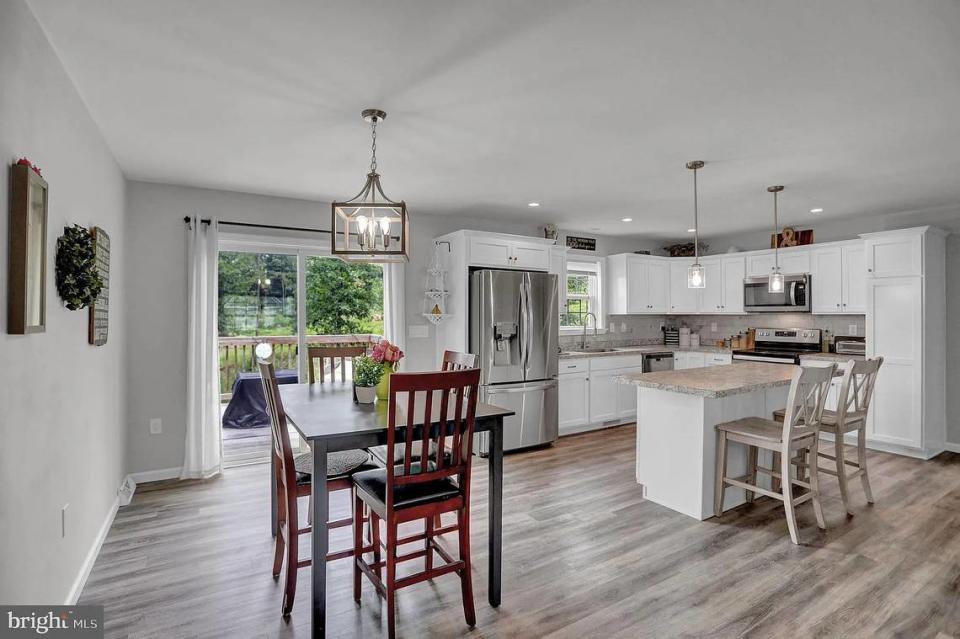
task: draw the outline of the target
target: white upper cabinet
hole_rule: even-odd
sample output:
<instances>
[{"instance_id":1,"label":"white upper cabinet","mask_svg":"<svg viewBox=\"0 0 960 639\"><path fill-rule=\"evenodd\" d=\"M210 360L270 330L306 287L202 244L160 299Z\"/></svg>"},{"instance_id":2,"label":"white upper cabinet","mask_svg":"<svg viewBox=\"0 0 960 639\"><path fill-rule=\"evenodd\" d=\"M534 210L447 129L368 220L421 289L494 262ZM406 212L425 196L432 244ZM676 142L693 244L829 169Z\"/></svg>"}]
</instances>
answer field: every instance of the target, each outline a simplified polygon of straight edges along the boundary
<instances>
[{"instance_id":1,"label":"white upper cabinet","mask_svg":"<svg viewBox=\"0 0 960 639\"><path fill-rule=\"evenodd\" d=\"M842 249L842 308L845 313L864 314L867 308L867 281L866 249L862 243L846 245Z\"/></svg>"},{"instance_id":2,"label":"white upper cabinet","mask_svg":"<svg viewBox=\"0 0 960 639\"><path fill-rule=\"evenodd\" d=\"M671 260L669 267L670 297L670 313L695 313L699 311L700 289L688 288L687 283L688 267L692 264L693 258L685 258L681 260Z\"/></svg>"},{"instance_id":3,"label":"white upper cabinet","mask_svg":"<svg viewBox=\"0 0 960 639\"><path fill-rule=\"evenodd\" d=\"M884 277L896 277L921 275L923 271L923 236L918 234L900 233L893 233L882 237L869 234L866 246L866 263L868 276L873 278Z\"/></svg>"},{"instance_id":4,"label":"white upper cabinet","mask_svg":"<svg viewBox=\"0 0 960 639\"><path fill-rule=\"evenodd\" d=\"M550 245L539 241L533 238L529 241L496 234L477 234L469 238L469 264L476 266L501 267L518 269L548 271L550 267L551 260Z\"/></svg>"},{"instance_id":5,"label":"white upper cabinet","mask_svg":"<svg viewBox=\"0 0 960 639\"><path fill-rule=\"evenodd\" d=\"M558 309L560 313L566 312L567 298L566 271L567 271L567 248L562 246L549 247L550 259L549 273L558 275Z\"/></svg>"},{"instance_id":6,"label":"white upper cabinet","mask_svg":"<svg viewBox=\"0 0 960 639\"><path fill-rule=\"evenodd\" d=\"M727 257L721 260L723 293L721 304L722 313L740 314L744 313L744 289L745 267L745 257ZM707 286L711 284L708 279Z\"/></svg>"},{"instance_id":7,"label":"white upper cabinet","mask_svg":"<svg viewBox=\"0 0 960 639\"><path fill-rule=\"evenodd\" d=\"M722 313L725 289L723 274L723 263L718 259L705 259L701 261L704 268L705 286L702 292L700 302L700 310L704 313Z\"/></svg>"},{"instance_id":8,"label":"white upper cabinet","mask_svg":"<svg viewBox=\"0 0 960 639\"><path fill-rule=\"evenodd\" d=\"M812 313L827 314L842 313L842 252L840 247L832 247L814 249L811 256L811 286L812 292L811 309Z\"/></svg>"},{"instance_id":9,"label":"white upper cabinet","mask_svg":"<svg viewBox=\"0 0 960 639\"><path fill-rule=\"evenodd\" d=\"M612 314L662 314L668 311L669 291L668 279L669 273L666 258L653 257L631 254L611 255L607 260L607 278L608 312Z\"/></svg>"},{"instance_id":10,"label":"white upper cabinet","mask_svg":"<svg viewBox=\"0 0 960 639\"><path fill-rule=\"evenodd\" d=\"M811 251L812 300L811 311L816 314L864 314L866 310L866 296L867 290L865 256L865 249L862 242L857 242L816 248Z\"/></svg>"},{"instance_id":11,"label":"white upper cabinet","mask_svg":"<svg viewBox=\"0 0 960 639\"><path fill-rule=\"evenodd\" d=\"M796 247L798 248L780 249L779 254L779 263L781 272L785 274L796 274L809 273L811 268L810 253L809 249L805 247ZM766 276L774 271L776 263L776 256L772 250L750 255L747 259L747 274L752 277L759 276Z\"/></svg>"},{"instance_id":12,"label":"white upper cabinet","mask_svg":"<svg viewBox=\"0 0 960 639\"><path fill-rule=\"evenodd\" d=\"M650 306L650 311L656 313L667 313L669 306L669 270L668 263L663 260L647 260L648 299Z\"/></svg>"}]
</instances>

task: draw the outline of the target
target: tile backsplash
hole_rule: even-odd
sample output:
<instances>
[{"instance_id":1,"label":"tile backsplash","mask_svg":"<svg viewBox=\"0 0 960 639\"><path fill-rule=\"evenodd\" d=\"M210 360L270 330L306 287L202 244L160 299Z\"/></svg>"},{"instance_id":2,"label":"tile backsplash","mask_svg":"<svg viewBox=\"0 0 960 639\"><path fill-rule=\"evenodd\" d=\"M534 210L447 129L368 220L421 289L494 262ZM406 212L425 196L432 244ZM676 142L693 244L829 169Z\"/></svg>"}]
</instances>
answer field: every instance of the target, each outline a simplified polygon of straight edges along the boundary
<instances>
[{"instance_id":1,"label":"tile backsplash","mask_svg":"<svg viewBox=\"0 0 960 639\"><path fill-rule=\"evenodd\" d=\"M609 315L607 333L594 337L588 328L587 343L609 347L662 343L661 326L676 327L690 327L692 332L701 334L701 343L708 343L737 334L749 328L769 327L774 328L817 328L830 331L831 338L835 335L865 335L865 315L814 315L807 313L765 313L741 315L682 315L660 316L636 315ZM579 345L581 335L565 335L560 337L560 347L569 347ZM855 327L857 331L851 331L850 327Z\"/></svg>"}]
</instances>

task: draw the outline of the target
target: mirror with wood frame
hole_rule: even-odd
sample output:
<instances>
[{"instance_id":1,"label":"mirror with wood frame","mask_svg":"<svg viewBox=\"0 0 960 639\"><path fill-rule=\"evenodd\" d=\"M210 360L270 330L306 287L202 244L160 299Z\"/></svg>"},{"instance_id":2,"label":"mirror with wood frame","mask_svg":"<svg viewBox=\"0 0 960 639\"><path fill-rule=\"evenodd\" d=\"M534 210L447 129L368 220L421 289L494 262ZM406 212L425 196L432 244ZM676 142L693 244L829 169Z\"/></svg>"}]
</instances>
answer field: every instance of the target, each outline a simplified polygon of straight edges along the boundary
<instances>
[{"instance_id":1,"label":"mirror with wood frame","mask_svg":"<svg viewBox=\"0 0 960 639\"><path fill-rule=\"evenodd\" d=\"M45 331L46 299L46 249L48 186L45 180L29 166L17 164L11 167L10 190L8 308L7 333L12 334L36 333Z\"/></svg>"}]
</instances>

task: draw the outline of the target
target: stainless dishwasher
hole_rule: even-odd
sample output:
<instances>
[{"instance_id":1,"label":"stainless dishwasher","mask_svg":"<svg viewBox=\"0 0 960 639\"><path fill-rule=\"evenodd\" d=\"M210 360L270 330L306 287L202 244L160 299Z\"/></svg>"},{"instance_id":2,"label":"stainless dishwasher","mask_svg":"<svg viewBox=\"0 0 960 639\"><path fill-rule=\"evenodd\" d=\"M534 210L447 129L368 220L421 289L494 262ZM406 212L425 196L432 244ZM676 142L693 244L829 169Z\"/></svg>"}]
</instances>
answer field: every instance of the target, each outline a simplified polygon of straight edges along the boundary
<instances>
[{"instance_id":1,"label":"stainless dishwasher","mask_svg":"<svg viewBox=\"0 0 960 639\"><path fill-rule=\"evenodd\" d=\"M646 353L643 356L642 371L645 373L650 372L670 370L674 370L674 354L670 351Z\"/></svg>"}]
</instances>

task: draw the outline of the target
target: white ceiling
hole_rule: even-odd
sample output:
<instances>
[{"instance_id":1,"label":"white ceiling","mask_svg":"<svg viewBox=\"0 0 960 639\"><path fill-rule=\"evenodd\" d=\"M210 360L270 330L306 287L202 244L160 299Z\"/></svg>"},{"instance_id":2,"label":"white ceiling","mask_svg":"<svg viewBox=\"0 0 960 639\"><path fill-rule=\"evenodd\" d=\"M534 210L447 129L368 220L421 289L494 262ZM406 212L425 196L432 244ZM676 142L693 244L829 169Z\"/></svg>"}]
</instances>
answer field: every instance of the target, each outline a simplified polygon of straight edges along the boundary
<instances>
[{"instance_id":1,"label":"white ceiling","mask_svg":"<svg viewBox=\"0 0 960 639\"><path fill-rule=\"evenodd\" d=\"M390 114L379 130L379 162L387 195L405 199L413 212L553 221L571 230L681 238L692 219L691 176L684 161L701 158L708 163L700 175L703 231L706 235L747 230L771 223L770 183L786 184L781 207L786 223L816 224L809 208L824 207L822 218L919 210L960 204L960 6L956 0L857 0L569 1L553 0L415 1L91 0L29 0L128 178L330 201L359 191L369 159L369 130L358 114L364 107L379 106ZM531 199L544 203L538 210L525 206Z\"/></svg>"}]
</instances>

